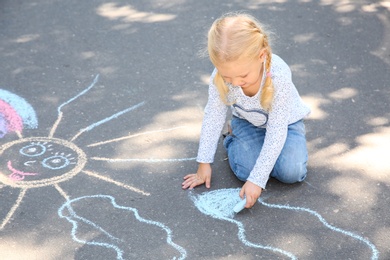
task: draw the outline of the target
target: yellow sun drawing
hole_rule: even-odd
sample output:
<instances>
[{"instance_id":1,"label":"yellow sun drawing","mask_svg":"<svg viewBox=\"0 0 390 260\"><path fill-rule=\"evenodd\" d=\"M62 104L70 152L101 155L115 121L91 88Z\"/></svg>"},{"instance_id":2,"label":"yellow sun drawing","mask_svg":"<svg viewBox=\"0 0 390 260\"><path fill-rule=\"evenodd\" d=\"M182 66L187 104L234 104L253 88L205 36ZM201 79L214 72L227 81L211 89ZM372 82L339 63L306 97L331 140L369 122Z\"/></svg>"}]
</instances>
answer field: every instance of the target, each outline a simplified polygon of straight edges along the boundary
<instances>
[{"instance_id":1,"label":"yellow sun drawing","mask_svg":"<svg viewBox=\"0 0 390 260\"><path fill-rule=\"evenodd\" d=\"M62 108L69 104L86 93L97 83L99 75L97 75L91 85L81 92L58 107L58 117L47 137L23 137L21 133L16 133L20 139L3 144L0 148L0 190L7 186L20 189L18 197L13 205L3 220L0 220L0 230L4 228L20 205L24 197L29 189L52 186L69 202L69 197L65 191L61 188L60 184L81 173L100 180L117 185L128 190L148 197L150 193L143 190L118 181L93 171L86 169L88 160L94 160L114 162L117 161L122 161L166 162L194 160L196 158L170 159L138 159L134 158L126 159L118 159L101 157L89 158L86 154L75 142L80 135L93 129L143 105L143 102L123 110L82 129L75 135L70 140L66 140L54 137L57 128L61 122L63 115ZM88 145L90 147L94 147L135 137L140 135L173 130L181 127L172 128L136 134L100 142Z\"/></svg>"}]
</instances>

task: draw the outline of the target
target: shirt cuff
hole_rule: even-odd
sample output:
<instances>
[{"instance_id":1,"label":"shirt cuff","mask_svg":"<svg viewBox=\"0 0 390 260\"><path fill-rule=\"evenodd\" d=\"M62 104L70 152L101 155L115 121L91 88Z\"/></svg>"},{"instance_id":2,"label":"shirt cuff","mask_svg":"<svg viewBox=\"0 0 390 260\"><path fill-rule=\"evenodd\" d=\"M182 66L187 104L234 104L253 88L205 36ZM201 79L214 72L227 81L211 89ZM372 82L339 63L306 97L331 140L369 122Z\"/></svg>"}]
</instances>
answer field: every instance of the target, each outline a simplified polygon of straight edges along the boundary
<instances>
[{"instance_id":1,"label":"shirt cuff","mask_svg":"<svg viewBox=\"0 0 390 260\"><path fill-rule=\"evenodd\" d=\"M265 177L255 178L250 175L247 179L247 181L249 181L262 188L263 189L265 189L267 183L269 178L269 176Z\"/></svg>"}]
</instances>

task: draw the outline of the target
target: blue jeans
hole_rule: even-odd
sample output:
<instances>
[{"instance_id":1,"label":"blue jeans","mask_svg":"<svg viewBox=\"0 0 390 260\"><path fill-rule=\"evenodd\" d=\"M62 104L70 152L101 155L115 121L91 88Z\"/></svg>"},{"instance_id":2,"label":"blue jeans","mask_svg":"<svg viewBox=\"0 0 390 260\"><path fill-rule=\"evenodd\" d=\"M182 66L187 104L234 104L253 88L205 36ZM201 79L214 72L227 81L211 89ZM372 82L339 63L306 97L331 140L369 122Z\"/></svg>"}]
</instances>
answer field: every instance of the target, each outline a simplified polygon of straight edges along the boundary
<instances>
[{"instance_id":1,"label":"blue jeans","mask_svg":"<svg viewBox=\"0 0 390 260\"><path fill-rule=\"evenodd\" d=\"M266 128L258 128L247 121L233 116L231 124L232 134L225 137L223 144L227 151L230 166L236 177L242 181L246 181L255 164L264 143L266 132ZM285 144L275 164L270 176L284 183L290 183L301 182L306 178L308 154L306 145L305 128L303 120L301 120L288 126L288 132Z\"/></svg>"}]
</instances>

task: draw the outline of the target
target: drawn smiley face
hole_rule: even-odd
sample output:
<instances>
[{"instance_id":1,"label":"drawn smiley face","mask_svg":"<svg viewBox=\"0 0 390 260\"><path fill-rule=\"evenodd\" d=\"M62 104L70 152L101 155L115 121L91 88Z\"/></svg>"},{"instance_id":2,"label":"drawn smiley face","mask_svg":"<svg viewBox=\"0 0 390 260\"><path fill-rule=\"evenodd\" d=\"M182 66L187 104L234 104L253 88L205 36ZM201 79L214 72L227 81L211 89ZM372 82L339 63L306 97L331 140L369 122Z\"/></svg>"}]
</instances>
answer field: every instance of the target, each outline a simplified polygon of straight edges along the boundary
<instances>
[{"instance_id":1,"label":"drawn smiley face","mask_svg":"<svg viewBox=\"0 0 390 260\"><path fill-rule=\"evenodd\" d=\"M65 140L53 138L41 137L34 137L17 140L6 144L0 147L0 183L14 187L27 188L47 186L53 184L67 180L81 171L86 163L86 156L84 152L74 144Z\"/></svg>"}]
</instances>

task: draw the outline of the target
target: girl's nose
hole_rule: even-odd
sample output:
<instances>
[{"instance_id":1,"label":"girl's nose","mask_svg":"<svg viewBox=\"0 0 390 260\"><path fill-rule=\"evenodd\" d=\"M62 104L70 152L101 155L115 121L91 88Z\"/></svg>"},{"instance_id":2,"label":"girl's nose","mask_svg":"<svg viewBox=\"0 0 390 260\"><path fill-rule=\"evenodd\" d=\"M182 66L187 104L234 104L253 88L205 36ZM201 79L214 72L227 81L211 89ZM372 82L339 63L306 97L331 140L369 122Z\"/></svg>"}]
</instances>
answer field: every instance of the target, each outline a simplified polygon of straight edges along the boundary
<instances>
[{"instance_id":1,"label":"girl's nose","mask_svg":"<svg viewBox=\"0 0 390 260\"><path fill-rule=\"evenodd\" d=\"M235 86L241 86L242 85L242 81L238 79L234 79L233 81L232 79L232 85Z\"/></svg>"}]
</instances>

